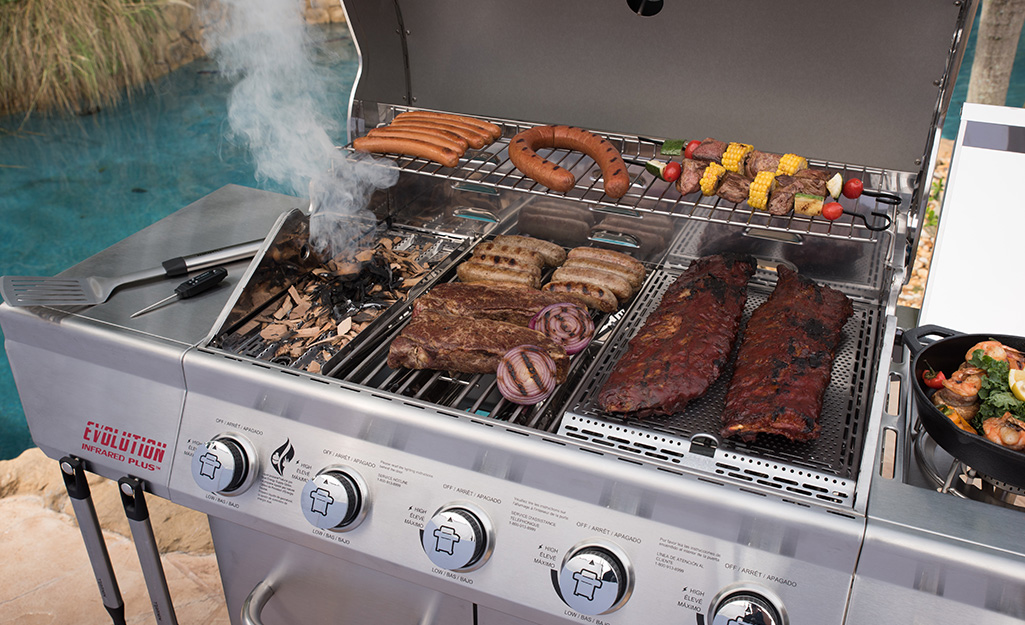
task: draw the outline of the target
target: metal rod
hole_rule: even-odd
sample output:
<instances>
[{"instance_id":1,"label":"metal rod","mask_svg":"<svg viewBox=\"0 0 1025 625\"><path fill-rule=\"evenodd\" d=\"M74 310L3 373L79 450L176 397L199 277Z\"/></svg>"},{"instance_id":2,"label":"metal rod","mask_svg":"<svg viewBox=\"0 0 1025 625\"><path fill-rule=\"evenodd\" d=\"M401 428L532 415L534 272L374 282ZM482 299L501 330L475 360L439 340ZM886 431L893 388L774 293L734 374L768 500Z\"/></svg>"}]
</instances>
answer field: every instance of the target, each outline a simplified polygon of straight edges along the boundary
<instances>
[{"instance_id":1,"label":"metal rod","mask_svg":"<svg viewBox=\"0 0 1025 625\"><path fill-rule=\"evenodd\" d=\"M155 618L158 625L178 625L172 603L145 501L142 483L139 479L125 476L118 481L123 505L140 561L141 568L148 591Z\"/></svg>"},{"instance_id":2,"label":"metal rod","mask_svg":"<svg viewBox=\"0 0 1025 625\"><path fill-rule=\"evenodd\" d=\"M92 500L91 495L82 460L72 456L65 456L59 463L67 491L77 520L100 593L103 604L115 625L125 625L125 609Z\"/></svg>"}]
</instances>

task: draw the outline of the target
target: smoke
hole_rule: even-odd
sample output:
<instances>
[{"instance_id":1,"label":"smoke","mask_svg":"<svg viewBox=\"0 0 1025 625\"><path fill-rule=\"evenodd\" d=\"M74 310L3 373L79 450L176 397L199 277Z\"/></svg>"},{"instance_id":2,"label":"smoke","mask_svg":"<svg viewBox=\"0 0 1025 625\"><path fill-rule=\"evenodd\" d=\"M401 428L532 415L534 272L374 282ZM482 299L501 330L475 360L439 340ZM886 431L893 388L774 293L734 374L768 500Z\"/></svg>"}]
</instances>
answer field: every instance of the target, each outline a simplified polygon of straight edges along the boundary
<instances>
[{"instance_id":1,"label":"smoke","mask_svg":"<svg viewBox=\"0 0 1025 625\"><path fill-rule=\"evenodd\" d=\"M313 44L298 0L220 0L219 15L207 17L206 45L224 75L237 80L228 102L229 137L248 146L255 162L257 180L274 180L299 196L311 194L311 245L328 258L348 253L352 234L375 222L366 205L374 190L394 185L398 177L397 171L371 158L348 159L334 144L342 120L334 118L328 98L327 77L313 61Z\"/></svg>"}]
</instances>

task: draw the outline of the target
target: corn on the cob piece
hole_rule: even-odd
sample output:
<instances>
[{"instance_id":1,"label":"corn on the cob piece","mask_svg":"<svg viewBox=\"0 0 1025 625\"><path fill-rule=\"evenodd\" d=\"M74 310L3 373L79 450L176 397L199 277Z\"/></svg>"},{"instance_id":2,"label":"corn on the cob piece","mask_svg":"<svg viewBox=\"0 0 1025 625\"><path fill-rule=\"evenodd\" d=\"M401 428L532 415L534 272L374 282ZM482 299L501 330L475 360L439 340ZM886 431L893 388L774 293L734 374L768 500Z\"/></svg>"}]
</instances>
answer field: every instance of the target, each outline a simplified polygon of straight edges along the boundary
<instances>
[{"instance_id":1,"label":"corn on the cob piece","mask_svg":"<svg viewBox=\"0 0 1025 625\"><path fill-rule=\"evenodd\" d=\"M712 162L706 168L700 181L700 187L703 195L707 196L714 195L717 190L719 182L722 176L726 171L725 167L717 163Z\"/></svg>"},{"instance_id":2,"label":"corn on the cob piece","mask_svg":"<svg viewBox=\"0 0 1025 625\"><path fill-rule=\"evenodd\" d=\"M795 154L788 153L781 158L775 175L793 175L799 171L807 168L808 164L806 159Z\"/></svg>"},{"instance_id":3,"label":"corn on the cob piece","mask_svg":"<svg viewBox=\"0 0 1025 625\"><path fill-rule=\"evenodd\" d=\"M752 145L734 142L730 142L721 159L721 163L727 170L740 173L746 157L753 149Z\"/></svg>"},{"instance_id":4,"label":"corn on the cob piece","mask_svg":"<svg viewBox=\"0 0 1025 625\"><path fill-rule=\"evenodd\" d=\"M770 171L761 171L756 176L750 185L749 192L748 204L753 208L765 210L769 196L776 186L776 174Z\"/></svg>"}]
</instances>

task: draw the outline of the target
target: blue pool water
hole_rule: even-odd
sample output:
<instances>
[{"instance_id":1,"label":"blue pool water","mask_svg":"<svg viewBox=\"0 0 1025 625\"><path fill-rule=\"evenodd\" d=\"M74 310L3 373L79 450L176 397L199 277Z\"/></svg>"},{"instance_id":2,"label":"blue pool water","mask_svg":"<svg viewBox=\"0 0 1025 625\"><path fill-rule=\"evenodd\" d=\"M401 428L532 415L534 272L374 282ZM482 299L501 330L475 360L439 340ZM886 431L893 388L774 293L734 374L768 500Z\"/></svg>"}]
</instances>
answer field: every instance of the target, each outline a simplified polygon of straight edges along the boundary
<instances>
[{"instance_id":1,"label":"blue pool water","mask_svg":"<svg viewBox=\"0 0 1025 625\"><path fill-rule=\"evenodd\" d=\"M285 193L291 192L271 182L259 182L247 150L225 139L227 99L233 83L219 74L215 62L204 58L163 77L121 106L84 117L54 118L13 116L0 118L0 275L54 275L228 183L233 183ZM315 29L317 65L331 74L331 102L337 103L334 119L345 119L348 99L357 68L356 52L344 25L329 25ZM0 460L15 457L32 444L5 352L0 351Z\"/></svg>"},{"instance_id":2,"label":"blue pool water","mask_svg":"<svg viewBox=\"0 0 1025 625\"><path fill-rule=\"evenodd\" d=\"M233 83L218 74L215 62L205 58L162 78L124 105L86 117L48 119L35 116L25 123L20 115L0 119L0 275L53 275L230 182L289 194L273 183L255 180L255 169L247 151L225 139L227 98ZM318 64L332 74L333 102L337 103L336 119L343 119L357 63L354 47L344 26L333 25L316 28ZM0 351L0 459L12 458L32 445L5 352ZM960 107L965 98L976 36L972 33L942 135L950 140L956 136ZM1006 104L1013 106L1025 105L1025 38L1022 39Z\"/></svg>"}]
</instances>

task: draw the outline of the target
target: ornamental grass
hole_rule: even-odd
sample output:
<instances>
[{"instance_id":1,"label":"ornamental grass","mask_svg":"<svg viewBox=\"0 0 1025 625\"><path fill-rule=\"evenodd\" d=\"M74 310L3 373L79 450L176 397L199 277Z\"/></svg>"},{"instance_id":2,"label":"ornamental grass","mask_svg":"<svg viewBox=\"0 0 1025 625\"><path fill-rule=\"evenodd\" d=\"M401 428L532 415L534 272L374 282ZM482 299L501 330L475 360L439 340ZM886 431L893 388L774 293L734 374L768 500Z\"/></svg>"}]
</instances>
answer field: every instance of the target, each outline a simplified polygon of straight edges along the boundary
<instances>
[{"instance_id":1,"label":"ornamental grass","mask_svg":"<svg viewBox=\"0 0 1025 625\"><path fill-rule=\"evenodd\" d=\"M169 0L0 0L0 115L44 113L78 113L94 111L101 107L113 105L139 85L156 76L153 45L154 37L167 28L161 9Z\"/></svg>"}]
</instances>

